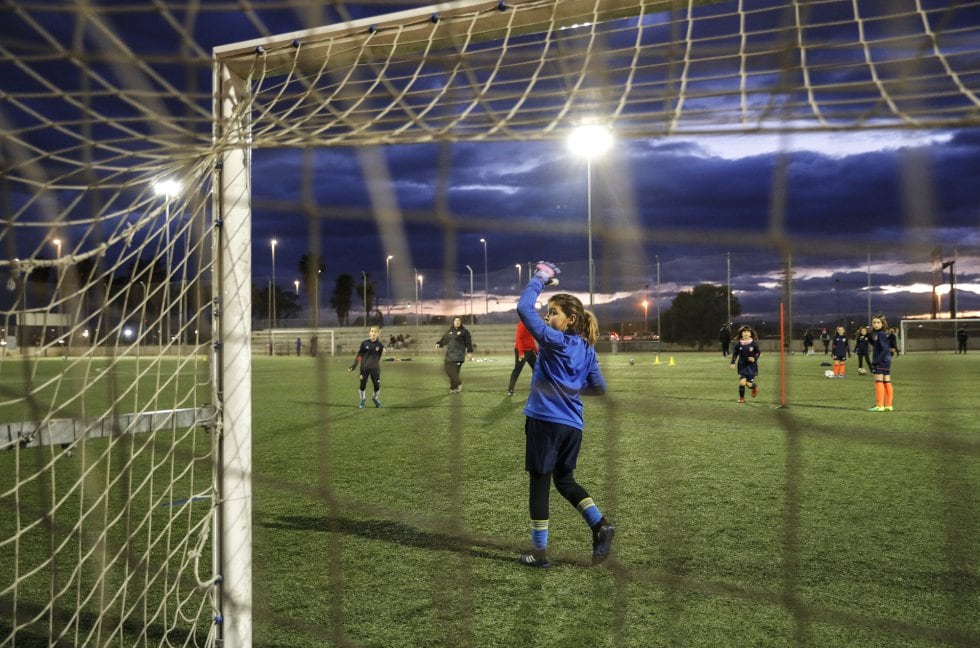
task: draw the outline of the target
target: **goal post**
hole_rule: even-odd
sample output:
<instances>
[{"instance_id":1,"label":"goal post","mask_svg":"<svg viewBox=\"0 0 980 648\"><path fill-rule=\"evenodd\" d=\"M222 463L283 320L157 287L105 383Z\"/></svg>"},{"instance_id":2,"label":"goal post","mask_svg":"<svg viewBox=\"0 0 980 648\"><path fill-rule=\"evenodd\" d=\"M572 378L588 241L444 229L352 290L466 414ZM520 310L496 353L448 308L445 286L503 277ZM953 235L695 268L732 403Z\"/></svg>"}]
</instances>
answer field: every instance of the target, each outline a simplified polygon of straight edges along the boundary
<instances>
[{"instance_id":1,"label":"goal post","mask_svg":"<svg viewBox=\"0 0 980 648\"><path fill-rule=\"evenodd\" d=\"M959 347L958 335L961 330L966 331L968 338L974 340L974 346L980 338L980 318L942 318L940 319L901 319L900 324L900 330L899 349L901 353L912 352L956 352Z\"/></svg>"},{"instance_id":2,"label":"goal post","mask_svg":"<svg viewBox=\"0 0 980 648\"><path fill-rule=\"evenodd\" d=\"M49 3L6 0L0 58L0 240L0 611L0 648L28 645L221 646L247 648L253 644L253 487L253 362L265 343L293 348L280 329L256 331L253 325L254 206L308 226L291 232L319 262L334 225L372 227L386 256L402 266L384 296L418 332L428 290L447 304L468 296L470 324L477 320L476 293L490 320L493 283L518 290L531 267L489 268L484 240L482 290L474 287L473 241L498 233L569 244L562 289L580 293L576 277L598 275L596 292L627 302L655 287L658 338L661 306L686 289L669 270L715 257L719 270L697 267L706 282L721 283L721 259L738 247L755 269L782 260L786 278L738 269L739 278L775 296L782 285L787 332L805 300L795 299L790 259L799 255L863 259L869 242L797 228L792 154L779 155L769 189L751 197L759 235L746 236L729 222L685 223L730 196L699 196L684 213L650 215L634 198L658 200L624 156L602 165L558 153L559 143L580 124L606 124L622 141L742 135L778 136L781 154L794 135L970 129L980 126L976 70L980 1L870 3L710 0L459 0L308 29L293 28L343 13L345 3L253 2L243 28L248 40L206 50L197 35L214 32L213 20L239 15L240 3ZM562 180L560 205L544 205L531 219L496 213L496 199L460 201L454 146L515 145L539 148ZM940 241L928 240L935 214L928 197L936 167L916 159L896 172L896 204L909 197L908 214L877 214L903 234L888 252L924 260ZM350 337L320 319L320 272L299 259L314 315L302 339L318 383L309 407L326 420L328 369L338 370ZM350 188L370 205L334 206L317 185L318 151L332 148L350 153L364 186ZM955 350L955 326L965 326L974 340L977 320L914 322L902 322L903 350ZM256 157L295 152L295 182L270 201L253 178ZM429 195L410 205L402 200L394 148L439 148L412 181ZM454 476L465 476L464 434L471 423L458 407L447 415ZM608 203L596 218L597 258L592 260L592 174ZM444 254L435 262L414 245L419 230ZM530 160L507 150L507 175L524 173ZM610 450L626 428L625 417L609 416ZM326 424L316 438L324 455L335 440ZM649 174L679 186L685 169ZM684 252L665 262L662 291L660 254L669 246ZM783 356L784 386L792 384L793 359ZM812 609L788 608L802 628ZM456 533L465 516L455 514L444 526ZM211 72L212 87L201 92L201 72ZM461 489L450 494L453 507L467 501ZM872 291L869 266L868 302L891 294ZM795 590L771 600L802 600ZM276 294L274 247L270 303ZM507 179L492 189L512 195ZM610 460L610 483L622 477ZM510 535L492 540L509 549Z\"/></svg>"},{"instance_id":3,"label":"goal post","mask_svg":"<svg viewBox=\"0 0 980 648\"><path fill-rule=\"evenodd\" d=\"M245 456L250 437L247 327L249 296L245 280L251 252L250 161L261 150L348 147L359 149L406 145L560 140L584 122L610 124L621 138L832 132L847 130L925 129L977 123L977 97L967 90L937 43L928 12L920 8L902 17L925 24L927 51L935 61L917 77L899 62L877 62L868 53L875 45L860 29L845 43L820 41L841 19L791 3L746 10L744 3L714 1L516 0L464 0L220 46L213 49L216 165L215 216L220 225L216 256L221 264L219 386L223 448L221 569L225 612L224 639L229 646L251 646L250 537L245 525L251 514L248 504L232 500L249 496L250 467ZM717 230L686 232L666 227L646 232L626 205L624 221L605 228L605 239L614 251L601 264L606 276L616 277L617 264L637 257L636 242L663 241L702 245L746 244L743 237ZM402 221L383 157L375 156L363 173L372 176L371 210L390 247ZM808 251L813 242L794 240L784 233L786 174L776 175L770 224L772 235L747 244L767 250L788 265L794 250ZM449 249L459 228L473 225L457 214L418 217L442 226ZM938 84L957 97L938 112L921 98ZM310 253L318 253L321 215L296 202L310 220ZM831 244L845 254L866 254L866 245ZM885 51L895 36L886 32L877 45ZM792 321L792 287L785 296ZM853 22L865 24L855 3Z\"/></svg>"}]
</instances>

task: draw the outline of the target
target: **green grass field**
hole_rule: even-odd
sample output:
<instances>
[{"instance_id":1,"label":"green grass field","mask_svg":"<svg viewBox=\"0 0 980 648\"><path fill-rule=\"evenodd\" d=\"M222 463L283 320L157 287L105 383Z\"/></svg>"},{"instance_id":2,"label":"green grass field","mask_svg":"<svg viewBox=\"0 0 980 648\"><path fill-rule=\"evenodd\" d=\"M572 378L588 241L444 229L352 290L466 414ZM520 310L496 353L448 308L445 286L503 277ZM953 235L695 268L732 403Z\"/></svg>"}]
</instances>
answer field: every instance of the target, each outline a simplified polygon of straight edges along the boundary
<instances>
[{"instance_id":1,"label":"green grass field","mask_svg":"<svg viewBox=\"0 0 980 648\"><path fill-rule=\"evenodd\" d=\"M976 646L980 644L980 432L975 411L980 355L916 354L895 359L895 412L871 414L872 378L857 375L855 362L846 381L824 379L823 355L787 358L786 408L780 405L779 359L763 355L759 397L739 406L735 373L719 354L663 355L658 366L651 355L602 357L610 394L586 400L587 429L577 475L618 529L611 562L590 567L590 533L578 514L553 492L549 571L522 568L514 560L528 545L527 478L523 470L523 405L530 376L526 371L513 398L505 392L512 361L500 356L464 366L464 393L450 396L440 357L428 356L383 364L383 408L357 409L357 377L345 370L351 358L254 358L254 645L258 647L624 646ZM210 435L200 431L185 437L140 435L90 441L70 458L49 447L0 453L1 539L14 537L14 501L21 527L40 515L45 524L18 535L18 545L3 544L0 567L5 585L16 568L19 588L0 597L0 645L46 646L47 615L5 645L7 606L17 597L19 624L49 601L50 567L28 575L27 568L44 564L58 538L57 578L63 583L83 548L96 547L79 574L80 590L98 593L85 603L71 641L113 626L97 620L98 610L123 621L127 637L100 635L115 645L158 645L170 622L156 615L146 629L138 609L158 610L158 592L142 595L140 584L169 571L189 600L176 628L195 619L199 644L207 634L211 613L178 564L201 535L182 531L209 518L209 500L173 505L210 484ZM163 361L149 373L122 362L83 400L71 388L78 375L39 391L31 410L59 402L58 417L101 406L110 393L154 394L165 406L174 382L194 393L206 383L206 364L175 374ZM23 371L9 363L1 377L8 421L27 414L16 398ZM57 359L30 366L37 385L64 371ZM53 625L66 628L78 602L62 595ZM142 558L152 534L163 525L174 530ZM96 580L104 556L127 557ZM106 520L115 520L103 547L95 542ZM83 527L75 528L83 502L89 512ZM36 472L42 479L12 487Z\"/></svg>"},{"instance_id":2,"label":"green grass field","mask_svg":"<svg viewBox=\"0 0 980 648\"><path fill-rule=\"evenodd\" d=\"M873 414L872 378L858 375L853 360L847 380L825 380L820 356L787 358L787 407L780 407L778 360L763 356L760 397L738 406L736 376L720 354L683 354L654 366L651 355L603 357L609 395L586 401L586 435L577 475L618 529L611 563L589 567L590 533L578 514L553 492L551 519L552 570L533 570L516 565L516 555L528 545L527 479L523 469L523 404L529 375L523 374L516 397L505 393L511 362L501 357L463 367L464 393L450 396L438 357L383 364L383 408L356 409L357 376L345 372L350 358L254 359L255 637L256 646L889 646L975 646L980 644L980 451L975 406L980 357L926 354L899 357L894 364L895 412Z\"/></svg>"}]
</instances>

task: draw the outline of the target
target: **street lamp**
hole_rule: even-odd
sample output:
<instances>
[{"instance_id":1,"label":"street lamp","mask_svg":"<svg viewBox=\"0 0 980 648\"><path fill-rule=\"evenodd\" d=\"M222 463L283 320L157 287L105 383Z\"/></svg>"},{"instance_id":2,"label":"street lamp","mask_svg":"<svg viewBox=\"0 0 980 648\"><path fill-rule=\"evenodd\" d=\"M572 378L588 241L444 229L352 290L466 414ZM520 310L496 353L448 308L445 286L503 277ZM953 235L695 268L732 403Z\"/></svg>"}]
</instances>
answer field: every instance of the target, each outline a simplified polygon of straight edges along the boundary
<instances>
[{"instance_id":1,"label":"street lamp","mask_svg":"<svg viewBox=\"0 0 980 648\"><path fill-rule=\"evenodd\" d=\"M390 263L393 258L393 255L388 255L386 259L386 298L388 315L390 320L391 311L390 288Z\"/></svg>"},{"instance_id":2,"label":"street lamp","mask_svg":"<svg viewBox=\"0 0 980 648\"><path fill-rule=\"evenodd\" d=\"M298 298L299 294L299 290L300 282L298 279L293 282L294 283L295 293Z\"/></svg>"},{"instance_id":3,"label":"street lamp","mask_svg":"<svg viewBox=\"0 0 980 648\"><path fill-rule=\"evenodd\" d=\"M362 298L365 310L364 324L365 328L370 326L368 322L369 315L369 311L367 298L368 286L367 276L367 272L362 270Z\"/></svg>"},{"instance_id":4,"label":"street lamp","mask_svg":"<svg viewBox=\"0 0 980 648\"><path fill-rule=\"evenodd\" d=\"M474 282L474 274L473 270L471 266L467 264L466 267L469 272L470 278L470 287L469 291L470 299L470 314L471 318L470 323L473 326L475 317L473 302Z\"/></svg>"},{"instance_id":5,"label":"street lamp","mask_svg":"<svg viewBox=\"0 0 980 648\"><path fill-rule=\"evenodd\" d=\"M517 287L518 291L520 291L521 287L522 267L520 263L515 264L515 266L517 270L517 278L518 276Z\"/></svg>"},{"instance_id":6,"label":"street lamp","mask_svg":"<svg viewBox=\"0 0 980 648\"><path fill-rule=\"evenodd\" d=\"M613 140L610 130L605 126L597 124L586 124L575 129L568 137L568 145L572 152L585 158L587 162L587 225L588 247L589 307L594 306L594 274L592 224L592 178L591 173L592 159L603 154L611 148Z\"/></svg>"},{"instance_id":7,"label":"street lamp","mask_svg":"<svg viewBox=\"0 0 980 648\"><path fill-rule=\"evenodd\" d=\"M57 311L59 315L62 313L62 307L60 303L61 281L61 266L60 262L62 254L62 241L58 238L56 238L51 241L56 247L56 285L54 293L55 303L58 304ZM58 329L63 329L64 324L59 317Z\"/></svg>"},{"instance_id":8,"label":"street lamp","mask_svg":"<svg viewBox=\"0 0 980 648\"><path fill-rule=\"evenodd\" d=\"M487 246L487 242L485 238L481 238L480 241L483 245L484 259L485 298L485 314L489 315L488 296L488 283Z\"/></svg>"},{"instance_id":9,"label":"street lamp","mask_svg":"<svg viewBox=\"0 0 980 648\"><path fill-rule=\"evenodd\" d=\"M419 309L423 318L424 318L424 290L423 292L424 284L424 275L418 275L419 289Z\"/></svg>"},{"instance_id":10,"label":"street lamp","mask_svg":"<svg viewBox=\"0 0 980 648\"><path fill-rule=\"evenodd\" d=\"M278 241L274 238L270 240L271 249L272 275L269 298L270 308L270 355L274 355L274 332L277 318L276 303L276 292L277 288L276 273L276 258L275 254Z\"/></svg>"},{"instance_id":11,"label":"street lamp","mask_svg":"<svg viewBox=\"0 0 980 648\"><path fill-rule=\"evenodd\" d=\"M661 280L659 255L656 255L656 288L655 303L656 309L657 331L658 339L657 350L658 356L661 349L661 327L660 304Z\"/></svg>"},{"instance_id":12,"label":"street lamp","mask_svg":"<svg viewBox=\"0 0 980 648\"><path fill-rule=\"evenodd\" d=\"M644 332L649 332L648 321L648 311L649 303L647 299L644 299L641 304L644 311Z\"/></svg>"},{"instance_id":13,"label":"street lamp","mask_svg":"<svg viewBox=\"0 0 980 648\"><path fill-rule=\"evenodd\" d=\"M414 288L415 294L414 307L416 315L416 329L419 325L419 308L418 304L419 300L419 276L417 268L413 268L414 276Z\"/></svg>"},{"instance_id":14,"label":"street lamp","mask_svg":"<svg viewBox=\"0 0 980 648\"><path fill-rule=\"evenodd\" d=\"M165 239L166 261L166 275L163 296L162 310L165 315L165 329L167 345L170 343L171 334L169 286L172 263L172 253L170 237L170 224L171 216L170 209L171 201L180 193L181 185L177 180L170 180L164 180L154 183L153 188L156 195L164 197L165 201ZM165 340L160 340L161 346Z\"/></svg>"}]
</instances>

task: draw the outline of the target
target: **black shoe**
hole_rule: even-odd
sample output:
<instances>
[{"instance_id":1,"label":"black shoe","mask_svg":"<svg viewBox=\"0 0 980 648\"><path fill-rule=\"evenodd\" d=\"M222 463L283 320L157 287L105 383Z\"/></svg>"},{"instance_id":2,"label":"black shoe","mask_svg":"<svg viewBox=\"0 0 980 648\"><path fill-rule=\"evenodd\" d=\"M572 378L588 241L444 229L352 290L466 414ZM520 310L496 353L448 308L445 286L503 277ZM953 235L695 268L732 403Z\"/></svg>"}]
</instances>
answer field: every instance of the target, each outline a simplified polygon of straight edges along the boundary
<instances>
[{"instance_id":1,"label":"black shoe","mask_svg":"<svg viewBox=\"0 0 980 648\"><path fill-rule=\"evenodd\" d=\"M610 556L611 544L616 529L603 517L596 525L592 527L593 539L592 565L596 565L605 561Z\"/></svg>"},{"instance_id":2,"label":"black shoe","mask_svg":"<svg viewBox=\"0 0 980 648\"><path fill-rule=\"evenodd\" d=\"M546 550L533 550L521 554L517 560L519 564L530 567L539 568L549 568L552 564L548 561Z\"/></svg>"},{"instance_id":3,"label":"black shoe","mask_svg":"<svg viewBox=\"0 0 980 648\"><path fill-rule=\"evenodd\" d=\"M508 396L513 396L514 394L514 390L509 388L507 392Z\"/></svg>"}]
</instances>

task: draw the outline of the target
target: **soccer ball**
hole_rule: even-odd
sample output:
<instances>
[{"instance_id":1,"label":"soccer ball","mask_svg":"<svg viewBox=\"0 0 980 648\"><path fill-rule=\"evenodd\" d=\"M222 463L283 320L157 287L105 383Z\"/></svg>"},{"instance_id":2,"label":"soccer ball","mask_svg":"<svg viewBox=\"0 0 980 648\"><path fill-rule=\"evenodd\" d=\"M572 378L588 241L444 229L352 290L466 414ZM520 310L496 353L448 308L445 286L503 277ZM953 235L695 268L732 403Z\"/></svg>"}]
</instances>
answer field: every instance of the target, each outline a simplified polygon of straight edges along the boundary
<instances>
[{"instance_id":1,"label":"soccer ball","mask_svg":"<svg viewBox=\"0 0 980 648\"><path fill-rule=\"evenodd\" d=\"M634 358L630 358L629 360L629 364L632 366L635 365L635 360Z\"/></svg>"},{"instance_id":2,"label":"soccer ball","mask_svg":"<svg viewBox=\"0 0 980 648\"><path fill-rule=\"evenodd\" d=\"M828 369L829 370L825 370L824 375L827 379L835 377L833 371Z\"/></svg>"},{"instance_id":3,"label":"soccer ball","mask_svg":"<svg viewBox=\"0 0 980 648\"><path fill-rule=\"evenodd\" d=\"M863 368L859 368L858 370L858 374L860 375L864 375L867 373L865 369Z\"/></svg>"}]
</instances>

